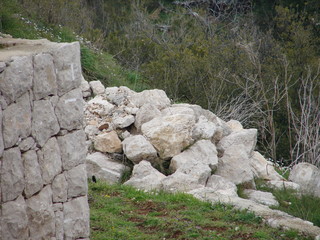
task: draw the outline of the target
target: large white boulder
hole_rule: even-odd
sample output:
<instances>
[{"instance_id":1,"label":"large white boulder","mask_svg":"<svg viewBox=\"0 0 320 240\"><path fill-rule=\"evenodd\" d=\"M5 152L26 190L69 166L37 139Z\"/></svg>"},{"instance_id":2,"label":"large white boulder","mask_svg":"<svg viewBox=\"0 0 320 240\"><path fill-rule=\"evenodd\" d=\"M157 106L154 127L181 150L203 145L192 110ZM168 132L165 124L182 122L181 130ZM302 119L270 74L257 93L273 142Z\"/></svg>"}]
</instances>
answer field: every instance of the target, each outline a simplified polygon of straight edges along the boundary
<instances>
[{"instance_id":1,"label":"large white boulder","mask_svg":"<svg viewBox=\"0 0 320 240\"><path fill-rule=\"evenodd\" d=\"M159 109L162 109L167 107L170 106L170 100L167 96L165 92L162 90L156 89L152 89L154 90L145 90L141 92L133 94L128 96L129 101L137 107L141 107L145 104L149 103L155 106Z\"/></svg>"},{"instance_id":2,"label":"large white boulder","mask_svg":"<svg viewBox=\"0 0 320 240\"><path fill-rule=\"evenodd\" d=\"M307 163L300 163L296 165L295 165L291 171L290 173L289 180L290 180L300 185L301 189L303 192L311 194L315 196L320 197L320 170L315 166L311 164Z\"/></svg>"},{"instance_id":3,"label":"large white boulder","mask_svg":"<svg viewBox=\"0 0 320 240\"><path fill-rule=\"evenodd\" d=\"M133 186L139 189L149 191L156 190L160 190L162 189L162 185L161 181L167 177L161 173L151 166L150 162L142 160L139 164L138 164L134 166L131 178L126 182L123 184Z\"/></svg>"},{"instance_id":4,"label":"large white boulder","mask_svg":"<svg viewBox=\"0 0 320 240\"><path fill-rule=\"evenodd\" d=\"M192 138L192 130L195 123L194 117L190 115L181 114L174 115L154 118L154 119L148 122L143 124L141 129L143 134L151 143L155 147L159 154L162 159L166 160L180 153L184 149L192 144L194 141Z\"/></svg>"},{"instance_id":5,"label":"large white boulder","mask_svg":"<svg viewBox=\"0 0 320 240\"><path fill-rule=\"evenodd\" d=\"M279 189L290 189L294 190L299 191L301 187L300 186L299 184L293 182L282 180L279 181L275 180L270 180L272 181L267 181L266 184L268 187Z\"/></svg>"},{"instance_id":6,"label":"large white boulder","mask_svg":"<svg viewBox=\"0 0 320 240\"><path fill-rule=\"evenodd\" d=\"M134 135L136 136L131 136L126 138L122 143L124 153L127 157L131 161L136 164L143 160L148 160L146 161L153 162L157 157L157 152L154 147L153 147L149 141L147 141L145 137L141 135Z\"/></svg>"},{"instance_id":7,"label":"large white boulder","mask_svg":"<svg viewBox=\"0 0 320 240\"><path fill-rule=\"evenodd\" d=\"M86 159L86 168L88 177L90 178L94 176L98 179L102 179L107 182L111 184L119 182L124 171L128 170L128 167L121 163L112 159L103 153L97 152L94 153L90 154L89 153Z\"/></svg>"},{"instance_id":8,"label":"large white boulder","mask_svg":"<svg viewBox=\"0 0 320 240\"><path fill-rule=\"evenodd\" d=\"M94 95L99 95L104 93L105 92L105 88L101 82L102 81L96 80L98 81L90 81L89 84L91 88Z\"/></svg>"},{"instance_id":9,"label":"large white boulder","mask_svg":"<svg viewBox=\"0 0 320 240\"><path fill-rule=\"evenodd\" d=\"M199 141L198 141L190 147L181 153L177 155L172 158L170 166L170 170L173 172L182 167L186 168L190 167L191 169L193 165L199 164L203 164L208 166L213 170L215 170L218 164L218 160L216 147L215 146L211 141L207 140L201 140Z\"/></svg>"},{"instance_id":10,"label":"large white boulder","mask_svg":"<svg viewBox=\"0 0 320 240\"><path fill-rule=\"evenodd\" d=\"M138 131L141 131L141 127L144 123L148 122L154 118L157 117L161 116L161 113L159 109L155 106L149 103L148 104L144 104L138 111L135 117L135 122L134 124Z\"/></svg>"}]
</instances>

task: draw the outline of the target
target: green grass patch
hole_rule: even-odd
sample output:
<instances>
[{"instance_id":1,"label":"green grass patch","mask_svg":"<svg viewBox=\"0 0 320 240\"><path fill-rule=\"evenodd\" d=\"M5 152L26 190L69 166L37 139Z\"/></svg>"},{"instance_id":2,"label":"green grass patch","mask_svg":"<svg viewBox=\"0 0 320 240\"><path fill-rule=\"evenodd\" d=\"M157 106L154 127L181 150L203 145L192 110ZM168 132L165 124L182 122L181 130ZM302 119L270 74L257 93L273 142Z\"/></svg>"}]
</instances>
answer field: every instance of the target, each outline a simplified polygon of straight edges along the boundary
<instances>
[{"instance_id":1,"label":"green grass patch","mask_svg":"<svg viewBox=\"0 0 320 240\"><path fill-rule=\"evenodd\" d=\"M120 185L109 185L103 182L94 183L89 182L89 200L91 215L91 240L104 239L143 240L176 239L218 239L222 240L233 239L312 239L298 234L293 238L289 237L293 234L289 231L282 231L265 226L260 219L250 212L236 210L229 205L221 204L212 205L211 203L199 201L190 195L181 193L173 194L169 194L164 192L154 193L148 193L140 191L128 186Z\"/></svg>"}]
</instances>

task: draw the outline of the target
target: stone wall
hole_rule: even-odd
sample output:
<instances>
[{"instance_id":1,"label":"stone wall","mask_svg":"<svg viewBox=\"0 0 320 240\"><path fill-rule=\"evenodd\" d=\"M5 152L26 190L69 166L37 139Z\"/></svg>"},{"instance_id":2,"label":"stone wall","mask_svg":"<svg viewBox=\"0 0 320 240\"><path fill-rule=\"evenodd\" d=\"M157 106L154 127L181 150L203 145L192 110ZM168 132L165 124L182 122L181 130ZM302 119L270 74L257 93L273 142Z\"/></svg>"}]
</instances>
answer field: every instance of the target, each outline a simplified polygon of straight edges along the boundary
<instances>
[{"instance_id":1,"label":"stone wall","mask_svg":"<svg viewBox=\"0 0 320 240\"><path fill-rule=\"evenodd\" d=\"M15 239L57 239L89 239L89 210L87 198L87 180L85 166L86 149L85 136L83 129L83 101L80 87L81 81L80 48L78 43L52 43L46 40L29 40L9 39L1 38L0 43L0 95L0 229L0 239L6 240Z\"/></svg>"}]
</instances>

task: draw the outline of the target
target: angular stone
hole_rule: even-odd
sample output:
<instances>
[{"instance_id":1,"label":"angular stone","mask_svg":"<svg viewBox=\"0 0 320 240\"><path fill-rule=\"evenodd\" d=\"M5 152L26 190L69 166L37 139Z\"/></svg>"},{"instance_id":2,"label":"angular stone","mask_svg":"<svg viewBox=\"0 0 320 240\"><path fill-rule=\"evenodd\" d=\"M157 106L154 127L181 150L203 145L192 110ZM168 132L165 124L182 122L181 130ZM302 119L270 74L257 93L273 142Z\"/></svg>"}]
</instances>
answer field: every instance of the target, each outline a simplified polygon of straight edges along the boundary
<instances>
[{"instance_id":1,"label":"angular stone","mask_svg":"<svg viewBox=\"0 0 320 240\"><path fill-rule=\"evenodd\" d=\"M39 160L40 167L44 184L50 184L56 175L58 175L62 170L62 163L61 159L60 150L57 140L55 137L51 137L43 147L42 149L37 152Z\"/></svg>"},{"instance_id":2,"label":"angular stone","mask_svg":"<svg viewBox=\"0 0 320 240\"><path fill-rule=\"evenodd\" d=\"M38 100L46 97L50 95L56 95L57 93L57 84L55 71L53 62L53 58L50 54L46 53L41 53L35 56L34 57L34 74L33 91L35 99L36 100Z\"/></svg>"},{"instance_id":3,"label":"angular stone","mask_svg":"<svg viewBox=\"0 0 320 240\"><path fill-rule=\"evenodd\" d=\"M34 147L35 147L35 140L31 137L29 137L25 139L20 142L18 146L21 152L25 152L29 150Z\"/></svg>"},{"instance_id":4,"label":"angular stone","mask_svg":"<svg viewBox=\"0 0 320 240\"><path fill-rule=\"evenodd\" d=\"M114 104L118 106L123 105L128 103L128 97L133 95L137 93L126 87L122 86L120 87L112 87L106 88L105 93L107 100Z\"/></svg>"},{"instance_id":5,"label":"angular stone","mask_svg":"<svg viewBox=\"0 0 320 240\"><path fill-rule=\"evenodd\" d=\"M296 165L295 165L291 171L290 173L289 180L290 180L300 185L303 192L313 195L317 197L320 197L320 170L315 166L311 164L307 163L300 163Z\"/></svg>"},{"instance_id":6,"label":"angular stone","mask_svg":"<svg viewBox=\"0 0 320 240\"><path fill-rule=\"evenodd\" d=\"M89 211L88 200L86 196L84 197L80 197L73 199L68 202L64 203L64 236L66 240L69 240L81 238L89 238L89 233L90 229L89 224Z\"/></svg>"},{"instance_id":7,"label":"angular stone","mask_svg":"<svg viewBox=\"0 0 320 240\"><path fill-rule=\"evenodd\" d=\"M3 112L3 133L4 147L7 148L14 146L18 142L19 138L24 138L28 137L31 133L31 109L29 99L29 94L27 93L20 97L17 101L17 103L14 103L7 107Z\"/></svg>"},{"instance_id":8,"label":"angular stone","mask_svg":"<svg viewBox=\"0 0 320 240\"><path fill-rule=\"evenodd\" d=\"M115 107L115 106L103 98L104 97L99 95L87 102L86 110L93 114L96 114L100 116L108 116L112 111Z\"/></svg>"},{"instance_id":9,"label":"angular stone","mask_svg":"<svg viewBox=\"0 0 320 240\"><path fill-rule=\"evenodd\" d=\"M157 152L150 142L145 139L146 138L141 135L135 135L137 136L132 136L125 139L122 143L124 153L127 157L131 161L136 164L143 160L148 160L146 161L153 162L157 157Z\"/></svg>"},{"instance_id":10,"label":"angular stone","mask_svg":"<svg viewBox=\"0 0 320 240\"><path fill-rule=\"evenodd\" d=\"M75 89L65 94L61 97L60 98L55 109L55 112L59 122L61 129L65 129L70 131L76 129L81 129L83 125L83 103L82 94L80 89Z\"/></svg>"},{"instance_id":11,"label":"angular stone","mask_svg":"<svg viewBox=\"0 0 320 240\"><path fill-rule=\"evenodd\" d=\"M2 196L2 201L5 202L10 201L15 199L22 194L25 186L23 159L22 161L20 150L17 148L11 148L4 151L2 159L2 163L0 175L1 190Z\"/></svg>"},{"instance_id":12,"label":"angular stone","mask_svg":"<svg viewBox=\"0 0 320 240\"><path fill-rule=\"evenodd\" d=\"M86 195L88 190L87 183L87 179L86 168L85 164L81 164L76 167L73 168L65 173L66 179L68 183L68 199L80 196L82 196Z\"/></svg>"},{"instance_id":13,"label":"angular stone","mask_svg":"<svg viewBox=\"0 0 320 240\"><path fill-rule=\"evenodd\" d=\"M217 126L212 122L208 121L208 120L205 116L201 115L199 118L198 122L196 123L192 132L192 137L195 139L211 139L215 134L217 130Z\"/></svg>"},{"instance_id":14,"label":"angular stone","mask_svg":"<svg viewBox=\"0 0 320 240\"><path fill-rule=\"evenodd\" d=\"M82 75L82 78L80 88L82 92L83 97L86 98L91 96L91 89L89 84L83 77Z\"/></svg>"},{"instance_id":15,"label":"angular stone","mask_svg":"<svg viewBox=\"0 0 320 240\"><path fill-rule=\"evenodd\" d=\"M36 152L33 150L29 150L31 151L25 152L22 156L22 157L24 164L25 185L25 189L24 191L26 198L30 197L34 194L42 189L43 183L40 167L38 161Z\"/></svg>"},{"instance_id":16,"label":"angular stone","mask_svg":"<svg viewBox=\"0 0 320 240\"><path fill-rule=\"evenodd\" d=\"M269 162L258 152L254 151L251 158L250 159L250 165L252 170L255 177L256 178L258 178L266 180L284 180L284 178L280 175L278 174L274 168L273 163Z\"/></svg>"},{"instance_id":17,"label":"angular stone","mask_svg":"<svg viewBox=\"0 0 320 240\"><path fill-rule=\"evenodd\" d=\"M128 96L129 101L137 107L141 107L145 104L149 103L155 106L159 109L162 109L167 107L170 106L170 100L167 96L165 92L162 90L156 89L152 89L154 90L145 90L141 92L133 94Z\"/></svg>"},{"instance_id":18,"label":"angular stone","mask_svg":"<svg viewBox=\"0 0 320 240\"><path fill-rule=\"evenodd\" d=\"M54 203L61 202L65 202L67 201L68 189L68 184L64 174L58 174L54 179L52 183L53 201Z\"/></svg>"},{"instance_id":19,"label":"angular stone","mask_svg":"<svg viewBox=\"0 0 320 240\"><path fill-rule=\"evenodd\" d=\"M268 192L259 191L250 189L245 189L244 192L249 198L249 199L258 203L260 203L267 206L279 206L279 204L275 197L274 197L272 193Z\"/></svg>"},{"instance_id":20,"label":"angular stone","mask_svg":"<svg viewBox=\"0 0 320 240\"><path fill-rule=\"evenodd\" d=\"M114 131L110 131L112 132L103 133L97 136L96 137L94 141L94 148L98 151L106 153L106 152L111 153L120 152L122 151L122 147L121 142L116 132Z\"/></svg>"},{"instance_id":21,"label":"angular stone","mask_svg":"<svg viewBox=\"0 0 320 240\"><path fill-rule=\"evenodd\" d=\"M23 56L21 57L15 57L10 64L0 76L0 91L5 98L6 102L9 104L17 100L21 96L31 89L32 85L33 77L33 69L32 56Z\"/></svg>"},{"instance_id":22,"label":"angular stone","mask_svg":"<svg viewBox=\"0 0 320 240\"><path fill-rule=\"evenodd\" d=\"M40 100L38 101L34 101L34 104L32 116L32 134L38 144L42 147L47 141L51 136L56 135L59 131L60 129L58 121L54 111L54 109L49 100Z\"/></svg>"},{"instance_id":23,"label":"angular stone","mask_svg":"<svg viewBox=\"0 0 320 240\"><path fill-rule=\"evenodd\" d=\"M101 82L102 81L97 80L99 81L90 81L89 84L91 88L94 95L99 95L104 93L105 92L105 88Z\"/></svg>"},{"instance_id":24,"label":"angular stone","mask_svg":"<svg viewBox=\"0 0 320 240\"><path fill-rule=\"evenodd\" d=\"M0 220L0 239L21 240L29 240L28 227L28 219L26 209L26 204L24 198L20 195L16 200L1 204L1 208L2 214Z\"/></svg>"},{"instance_id":25,"label":"angular stone","mask_svg":"<svg viewBox=\"0 0 320 240\"><path fill-rule=\"evenodd\" d=\"M243 130L243 126L242 125L239 121L235 120L231 119L233 120L229 120L226 124L231 130L233 132L235 132Z\"/></svg>"},{"instance_id":26,"label":"angular stone","mask_svg":"<svg viewBox=\"0 0 320 240\"><path fill-rule=\"evenodd\" d=\"M194 117L190 115L181 114L174 115L154 118L154 119L148 122L143 124L141 128L143 134L151 143L156 149L162 159L166 160L180 153L184 149L192 144L194 141L192 138L192 130L194 126L195 122Z\"/></svg>"},{"instance_id":27,"label":"angular stone","mask_svg":"<svg viewBox=\"0 0 320 240\"><path fill-rule=\"evenodd\" d=\"M115 128L121 128L119 129L125 128L129 126L135 122L135 117L132 115L127 115L123 116L118 116L114 117L112 122Z\"/></svg>"},{"instance_id":28,"label":"angular stone","mask_svg":"<svg viewBox=\"0 0 320 240\"><path fill-rule=\"evenodd\" d=\"M105 181L111 184L118 183L120 183L119 182L124 171L128 170L130 169L123 164L119 162L118 162L102 153L98 152L94 152L96 153L89 154L87 155L86 162L86 168L88 177L90 178L94 176L98 179L104 180Z\"/></svg>"},{"instance_id":29,"label":"angular stone","mask_svg":"<svg viewBox=\"0 0 320 240\"><path fill-rule=\"evenodd\" d=\"M63 95L71 90L80 86L82 77L82 73L80 59L80 46L79 42L75 42L71 43L62 43L58 45L58 48L54 48L52 52L53 57L57 75L58 92L59 96Z\"/></svg>"},{"instance_id":30,"label":"angular stone","mask_svg":"<svg viewBox=\"0 0 320 240\"><path fill-rule=\"evenodd\" d=\"M157 117L161 116L161 113L159 109L155 106L151 104L144 104L139 110L136 115L134 124L137 129L140 133L141 129L141 127L144 123L148 122L154 118Z\"/></svg>"},{"instance_id":31,"label":"angular stone","mask_svg":"<svg viewBox=\"0 0 320 240\"><path fill-rule=\"evenodd\" d=\"M132 186L141 190L151 191L154 190L160 190L162 189L162 185L161 181L167 177L161 173L151 166L150 162L142 160L140 163L134 166L131 178L126 182L123 184Z\"/></svg>"},{"instance_id":32,"label":"angular stone","mask_svg":"<svg viewBox=\"0 0 320 240\"><path fill-rule=\"evenodd\" d=\"M55 216L55 240L64 240L64 229L63 225L64 219L63 210L58 210L54 212Z\"/></svg>"},{"instance_id":33,"label":"angular stone","mask_svg":"<svg viewBox=\"0 0 320 240\"><path fill-rule=\"evenodd\" d=\"M216 175L211 175L208 180L205 186L214 190L214 192L225 195L226 196L238 196L237 193L237 186L232 182L220 176Z\"/></svg>"},{"instance_id":34,"label":"angular stone","mask_svg":"<svg viewBox=\"0 0 320 240\"><path fill-rule=\"evenodd\" d=\"M268 181L266 182L267 186L268 186L272 188L281 189L290 189L294 190L299 191L301 187L300 186L299 184L293 182L287 181L281 180L283 181L271 180L273 181Z\"/></svg>"},{"instance_id":35,"label":"angular stone","mask_svg":"<svg viewBox=\"0 0 320 240\"><path fill-rule=\"evenodd\" d=\"M2 156L4 149L4 145L2 131L2 110L0 106L0 157Z\"/></svg>"},{"instance_id":36,"label":"angular stone","mask_svg":"<svg viewBox=\"0 0 320 240\"><path fill-rule=\"evenodd\" d=\"M49 239L54 236L55 232L55 216L53 211L52 200L52 191L49 185L42 189L40 193L26 200L27 206L28 224L30 235L30 239Z\"/></svg>"},{"instance_id":37,"label":"angular stone","mask_svg":"<svg viewBox=\"0 0 320 240\"><path fill-rule=\"evenodd\" d=\"M87 154L87 149L85 139L85 134L83 130L79 130L57 138L61 154L61 155L63 170L69 170L74 167L85 162L86 152Z\"/></svg>"},{"instance_id":38,"label":"angular stone","mask_svg":"<svg viewBox=\"0 0 320 240\"><path fill-rule=\"evenodd\" d=\"M179 114L185 114L193 116L195 115L194 111L191 108L182 106L181 107L177 106L175 107L168 107L162 110L161 112L162 116L167 116Z\"/></svg>"},{"instance_id":39,"label":"angular stone","mask_svg":"<svg viewBox=\"0 0 320 240\"><path fill-rule=\"evenodd\" d=\"M181 153L177 155L172 158L170 166L170 170L173 172L180 168L191 168L195 165L199 164L203 164L208 166L213 170L215 170L218 164L217 150L214 144L212 144L210 140L200 140L187 149Z\"/></svg>"}]
</instances>

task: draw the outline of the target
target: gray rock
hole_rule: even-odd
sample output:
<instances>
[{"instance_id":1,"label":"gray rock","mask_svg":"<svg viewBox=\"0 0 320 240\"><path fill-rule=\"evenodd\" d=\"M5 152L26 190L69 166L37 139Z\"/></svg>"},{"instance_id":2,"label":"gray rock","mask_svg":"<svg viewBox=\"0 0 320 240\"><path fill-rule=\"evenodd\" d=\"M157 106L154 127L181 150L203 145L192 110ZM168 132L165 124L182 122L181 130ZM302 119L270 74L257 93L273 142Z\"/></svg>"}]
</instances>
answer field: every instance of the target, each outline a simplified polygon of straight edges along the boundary
<instances>
[{"instance_id":1,"label":"gray rock","mask_svg":"<svg viewBox=\"0 0 320 240\"><path fill-rule=\"evenodd\" d=\"M9 104L17 100L21 96L31 89L32 85L33 75L33 69L32 56L23 56L21 57L15 57L10 64L0 76L0 91L5 98L6 102Z\"/></svg>"},{"instance_id":2,"label":"gray rock","mask_svg":"<svg viewBox=\"0 0 320 240\"><path fill-rule=\"evenodd\" d=\"M65 174L62 173L62 174L57 175L54 179L52 183L53 201L54 203L61 202L65 202L67 201L68 189L68 183L65 177Z\"/></svg>"},{"instance_id":3,"label":"gray rock","mask_svg":"<svg viewBox=\"0 0 320 240\"><path fill-rule=\"evenodd\" d=\"M248 195L249 199L267 206L279 206L279 204L275 197L274 197L272 193L268 192L259 191L250 189L245 189L244 192L244 194Z\"/></svg>"},{"instance_id":4,"label":"gray rock","mask_svg":"<svg viewBox=\"0 0 320 240\"><path fill-rule=\"evenodd\" d=\"M125 128L129 126L135 122L135 117L132 115L126 115L124 116L114 116L112 122L115 128L121 128L119 129Z\"/></svg>"},{"instance_id":5,"label":"gray rock","mask_svg":"<svg viewBox=\"0 0 320 240\"><path fill-rule=\"evenodd\" d=\"M82 78L80 58L80 47L79 42L75 42L71 43L67 43L59 44L58 47L53 50L52 53L57 75L58 92L59 96L63 95L71 90L80 86Z\"/></svg>"},{"instance_id":6,"label":"gray rock","mask_svg":"<svg viewBox=\"0 0 320 240\"><path fill-rule=\"evenodd\" d=\"M282 180L283 181L276 180L266 181L267 186L272 187L270 188L283 189L290 189L294 190L299 191L301 187L300 186L299 184L293 182Z\"/></svg>"},{"instance_id":7,"label":"gray rock","mask_svg":"<svg viewBox=\"0 0 320 240\"><path fill-rule=\"evenodd\" d=\"M55 216L55 240L64 240L64 226L63 228L64 217L62 203L61 206L61 211L60 209L54 212ZM54 205L56 205L55 203Z\"/></svg>"},{"instance_id":8,"label":"gray rock","mask_svg":"<svg viewBox=\"0 0 320 240\"><path fill-rule=\"evenodd\" d=\"M86 109L86 111L90 112L91 114L95 114L99 116L107 116L111 114L113 109L115 108L115 106L107 101L108 100L105 100L103 96L102 96L99 95L94 98L90 100L87 104Z\"/></svg>"},{"instance_id":9,"label":"gray rock","mask_svg":"<svg viewBox=\"0 0 320 240\"><path fill-rule=\"evenodd\" d=\"M0 73L1 73L5 70L6 66L6 63L1 61L0 64Z\"/></svg>"},{"instance_id":10,"label":"gray rock","mask_svg":"<svg viewBox=\"0 0 320 240\"><path fill-rule=\"evenodd\" d=\"M43 183L40 167L38 161L36 152L33 150L29 150L31 151L25 152L22 156L22 158L24 165L25 184L25 188L24 192L27 199L28 198L42 189Z\"/></svg>"},{"instance_id":11,"label":"gray rock","mask_svg":"<svg viewBox=\"0 0 320 240\"><path fill-rule=\"evenodd\" d=\"M141 127L144 123L148 122L154 118L157 117L161 116L161 113L159 109L155 106L151 104L144 104L138 111L135 117L135 120L134 124L137 129L140 133L141 129Z\"/></svg>"},{"instance_id":12,"label":"gray rock","mask_svg":"<svg viewBox=\"0 0 320 240\"><path fill-rule=\"evenodd\" d=\"M185 114L193 116L195 115L194 111L191 108L182 106L181 107L177 106L173 107L168 107L162 110L161 112L162 116L167 116L179 114Z\"/></svg>"},{"instance_id":13,"label":"gray rock","mask_svg":"<svg viewBox=\"0 0 320 240\"><path fill-rule=\"evenodd\" d=\"M82 78L80 88L82 92L83 97L86 98L91 96L91 89L89 84L83 77L82 75Z\"/></svg>"},{"instance_id":14,"label":"gray rock","mask_svg":"<svg viewBox=\"0 0 320 240\"><path fill-rule=\"evenodd\" d=\"M210 140L200 140L187 149L181 153L177 155L172 158L170 166L170 170L173 172L180 168L192 168L193 165L199 164L203 164L208 166L213 170L215 170L218 164L217 150L214 144L212 144Z\"/></svg>"},{"instance_id":15,"label":"gray rock","mask_svg":"<svg viewBox=\"0 0 320 240\"><path fill-rule=\"evenodd\" d=\"M161 110L162 109L170 106L170 100L167 96L165 92L162 90L156 89L152 89L154 90L145 90L141 92L133 94L128 96L129 101L134 105L139 108L143 106L145 104L149 103L155 106L159 109Z\"/></svg>"},{"instance_id":16,"label":"gray rock","mask_svg":"<svg viewBox=\"0 0 320 240\"><path fill-rule=\"evenodd\" d=\"M16 200L1 204L1 208L2 214L0 220L0 239L21 240L29 240L28 225L28 219L26 209L26 204L24 198L20 195Z\"/></svg>"},{"instance_id":17,"label":"gray rock","mask_svg":"<svg viewBox=\"0 0 320 240\"><path fill-rule=\"evenodd\" d=\"M99 81L90 81L89 84L91 88L94 95L99 95L104 93L105 92L105 88L102 83L98 80Z\"/></svg>"},{"instance_id":18,"label":"gray rock","mask_svg":"<svg viewBox=\"0 0 320 240\"><path fill-rule=\"evenodd\" d=\"M49 239L54 236L55 232L55 216L53 211L52 200L52 191L49 185L42 189L40 193L26 200L27 206L28 224L30 235L30 239Z\"/></svg>"},{"instance_id":19,"label":"gray rock","mask_svg":"<svg viewBox=\"0 0 320 240\"><path fill-rule=\"evenodd\" d=\"M35 140L31 137L29 137L25 139L20 142L18 146L21 152L25 152L29 150L34 147L35 147Z\"/></svg>"},{"instance_id":20,"label":"gray rock","mask_svg":"<svg viewBox=\"0 0 320 240\"><path fill-rule=\"evenodd\" d=\"M192 137L195 139L212 139L215 134L217 130L217 125L212 122L208 121L208 120L205 116L201 115L199 118L198 122L195 125L192 133Z\"/></svg>"},{"instance_id":21,"label":"gray rock","mask_svg":"<svg viewBox=\"0 0 320 240\"><path fill-rule=\"evenodd\" d=\"M2 131L2 110L0 106L0 157L2 156L4 149L4 145Z\"/></svg>"},{"instance_id":22,"label":"gray rock","mask_svg":"<svg viewBox=\"0 0 320 240\"><path fill-rule=\"evenodd\" d=\"M54 67L53 58L50 54L46 53L41 53L35 56L34 57L34 69L33 90L35 100L38 100L46 97L50 95L56 95L57 93L57 84L55 71Z\"/></svg>"},{"instance_id":23,"label":"gray rock","mask_svg":"<svg viewBox=\"0 0 320 240\"><path fill-rule=\"evenodd\" d=\"M18 142L19 138L24 138L28 137L31 133L31 109L29 99L29 94L27 93L20 97L17 101L17 103L12 104L6 108L3 112L3 133L4 147L7 148L14 146Z\"/></svg>"},{"instance_id":24,"label":"gray rock","mask_svg":"<svg viewBox=\"0 0 320 240\"><path fill-rule=\"evenodd\" d=\"M73 168L65 173L66 179L68 183L68 199L80 196L82 196L86 195L88 190L87 183L87 179L86 168L85 164L81 164L76 167Z\"/></svg>"},{"instance_id":25,"label":"gray rock","mask_svg":"<svg viewBox=\"0 0 320 240\"><path fill-rule=\"evenodd\" d=\"M5 150L3 154L2 161L1 171L0 172L2 200L4 202L10 201L15 199L22 194L25 186L23 161L21 157L20 150L17 148L10 148L12 149Z\"/></svg>"},{"instance_id":26,"label":"gray rock","mask_svg":"<svg viewBox=\"0 0 320 240\"><path fill-rule=\"evenodd\" d=\"M155 148L159 154L162 159L166 160L180 153L184 149L192 144L194 141L192 138L192 130L194 126L195 122L194 117L190 115L184 114L176 114L178 115L173 115L155 118L148 122L142 125L141 130L143 134L151 143Z\"/></svg>"},{"instance_id":27,"label":"gray rock","mask_svg":"<svg viewBox=\"0 0 320 240\"><path fill-rule=\"evenodd\" d=\"M299 163L293 167L290 173L289 180L290 180L300 185L301 189L300 190L306 193L313 195L317 197L320 197L320 170L315 166L311 164L307 163Z\"/></svg>"},{"instance_id":28,"label":"gray rock","mask_svg":"<svg viewBox=\"0 0 320 240\"><path fill-rule=\"evenodd\" d=\"M85 159L87 151L85 139L85 134L83 130L79 130L57 138L61 154L61 155L63 170L69 170L74 167L85 162Z\"/></svg>"},{"instance_id":29,"label":"gray rock","mask_svg":"<svg viewBox=\"0 0 320 240\"><path fill-rule=\"evenodd\" d=\"M60 149L56 138L52 136L43 147L42 149L37 152L39 160L40 170L41 168L42 177L44 184L48 184L51 183L55 176L59 174L62 170L62 162L60 153Z\"/></svg>"},{"instance_id":30,"label":"gray rock","mask_svg":"<svg viewBox=\"0 0 320 240\"><path fill-rule=\"evenodd\" d=\"M131 161L136 164L143 160L146 160L152 162L157 158L157 152L150 142L146 140L146 138L141 135L137 135L135 136L127 137L122 143L124 153L127 157Z\"/></svg>"},{"instance_id":31,"label":"gray rock","mask_svg":"<svg viewBox=\"0 0 320 240\"><path fill-rule=\"evenodd\" d=\"M32 116L32 135L36 140L36 141L40 146L40 147L44 146L44 145L51 136L56 135L59 131L60 129L58 121L55 115L54 109L49 100L40 100L38 101L34 101L34 104Z\"/></svg>"},{"instance_id":32,"label":"gray rock","mask_svg":"<svg viewBox=\"0 0 320 240\"><path fill-rule=\"evenodd\" d=\"M111 184L118 183L119 183L121 177L124 172L125 171L130 169L121 163L116 161L102 153L98 152L96 152L92 154L88 154L86 160L86 168L88 177L90 178L94 175L97 179L101 179Z\"/></svg>"},{"instance_id":33,"label":"gray rock","mask_svg":"<svg viewBox=\"0 0 320 240\"><path fill-rule=\"evenodd\" d=\"M76 129L81 129L83 125L83 103L82 94L80 89L75 89L65 94L61 97L60 98L56 107L55 110L61 129L65 129L70 131Z\"/></svg>"},{"instance_id":34,"label":"gray rock","mask_svg":"<svg viewBox=\"0 0 320 240\"><path fill-rule=\"evenodd\" d=\"M80 197L73 199L68 202L64 203L64 236L65 240L71 240L79 238L89 238L89 233L90 229L89 224L89 211L88 200L86 196L84 197Z\"/></svg>"},{"instance_id":35,"label":"gray rock","mask_svg":"<svg viewBox=\"0 0 320 240\"><path fill-rule=\"evenodd\" d=\"M243 126L242 125L239 121L231 119L232 120L230 120L225 124L232 130L230 131L235 132L243 130Z\"/></svg>"},{"instance_id":36,"label":"gray rock","mask_svg":"<svg viewBox=\"0 0 320 240\"><path fill-rule=\"evenodd\" d=\"M208 180L206 184L206 187L213 189L214 192L222 194L226 196L238 196L237 193L237 189L236 185L232 182L220 176L216 175L211 175Z\"/></svg>"},{"instance_id":37,"label":"gray rock","mask_svg":"<svg viewBox=\"0 0 320 240\"><path fill-rule=\"evenodd\" d=\"M139 164L138 164L134 166L131 178L126 182L123 184L133 186L136 188L147 191L160 190L162 189L162 185L161 181L167 177L161 173L151 166L150 162L142 160Z\"/></svg>"}]
</instances>

